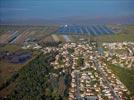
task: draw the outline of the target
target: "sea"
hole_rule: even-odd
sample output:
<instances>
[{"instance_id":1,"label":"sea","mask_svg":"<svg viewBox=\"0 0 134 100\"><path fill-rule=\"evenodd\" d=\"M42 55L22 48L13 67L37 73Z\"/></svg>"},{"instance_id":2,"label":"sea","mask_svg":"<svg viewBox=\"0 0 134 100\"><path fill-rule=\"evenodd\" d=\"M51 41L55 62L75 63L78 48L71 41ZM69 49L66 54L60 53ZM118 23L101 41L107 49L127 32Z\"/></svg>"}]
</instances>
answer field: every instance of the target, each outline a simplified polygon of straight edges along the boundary
<instances>
[{"instance_id":1,"label":"sea","mask_svg":"<svg viewBox=\"0 0 134 100\"><path fill-rule=\"evenodd\" d=\"M47 24L110 24L134 24L134 0L0 0L0 24Z\"/></svg>"}]
</instances>

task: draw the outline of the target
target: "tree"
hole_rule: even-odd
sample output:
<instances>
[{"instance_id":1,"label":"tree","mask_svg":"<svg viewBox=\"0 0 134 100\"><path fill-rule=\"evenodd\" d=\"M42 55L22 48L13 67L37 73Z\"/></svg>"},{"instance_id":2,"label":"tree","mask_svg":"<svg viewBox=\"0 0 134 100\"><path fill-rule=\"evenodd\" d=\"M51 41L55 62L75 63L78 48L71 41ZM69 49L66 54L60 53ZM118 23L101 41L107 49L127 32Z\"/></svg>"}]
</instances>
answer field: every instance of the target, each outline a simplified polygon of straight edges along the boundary
<instances>
[{"instance_id":1,"label":"tree","mask_svg":"<svg viewBox=\"0 0 134 100\"><path fill-rule=\"evenodd\" d=\"M79 66L83 66L84 64L84 59L85 58L79 57L77 61L77 65Z\"/></svg>"}]
</instances>

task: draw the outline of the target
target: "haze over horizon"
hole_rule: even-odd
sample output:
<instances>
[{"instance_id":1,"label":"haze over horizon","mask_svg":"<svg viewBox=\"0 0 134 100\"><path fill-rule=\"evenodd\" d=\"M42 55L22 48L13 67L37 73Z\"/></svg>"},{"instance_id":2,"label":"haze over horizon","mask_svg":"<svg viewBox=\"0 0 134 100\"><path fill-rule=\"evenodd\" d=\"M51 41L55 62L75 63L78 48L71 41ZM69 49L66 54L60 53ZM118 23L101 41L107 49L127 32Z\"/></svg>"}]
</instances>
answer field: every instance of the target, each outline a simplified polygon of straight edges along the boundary
<instances>
[{"instance_id":1,"label":"haze over horizon","mask_svg":"<svg viewBox=\"0 0 134 100\"><path fill-rule=\"evenodd\" d=\"M70 24L89 23L93 24L96 23L129 23L133 24L134 22L134 1L130 0L84 0L1 0L0 3L0 23L15 23L19 24L20 23L27 24L38 23L36 24L51 23L72 23Z\"/></svg>"}]
</instances>

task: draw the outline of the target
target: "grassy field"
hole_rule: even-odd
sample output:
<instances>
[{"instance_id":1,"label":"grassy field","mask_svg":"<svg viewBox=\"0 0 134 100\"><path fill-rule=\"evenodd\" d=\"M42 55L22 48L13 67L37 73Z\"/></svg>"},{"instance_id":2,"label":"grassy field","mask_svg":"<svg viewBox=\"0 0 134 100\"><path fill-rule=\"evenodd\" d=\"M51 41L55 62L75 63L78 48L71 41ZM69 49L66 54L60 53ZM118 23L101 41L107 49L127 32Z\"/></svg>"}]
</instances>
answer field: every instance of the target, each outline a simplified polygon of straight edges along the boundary
<instances>
[{"instance_id":1,"label":"grassy field","mask_svg":"<svg viewBox=\"0 0 134 100\"><path fill-rule=\"evenodd\" d=\"M121 30L121 33L130 34L134 34L134 25L123 25L121 28L122 32Z\"/></svg>"},{"instance_id":2,"label":"grassy field","mask_svg":"<svg viewBox=\"0 0 134 100\"><path fill-rule=\"evenodd\" d=\"M134 41L134 25L121 25L119 29L121 30L120 33L116 33L113 35L106 35L94 37L95 40L102 42L116 42L129 41ZM116 27L115 25L114 27Z\"/></svg>"},{"instance_id":3,"label":"grassy field","mask_svg":"<svg viewBox=\"0 0 134 100\"><path fill-rule=\"evenodd\" d=\"M83 36L73 35L69 35L70 40L75 42L80 41L81 38L86 39L93 41L104 42L117 42L130 41L134 41L134 34L127 34L121 33L117 33L112 35L108 35L94 36L96 37L90 36Z\"/></svg>"},{"instance_id":4,"label":"grassy field","mask_svg":"<svg viewBox=\"0 0 134 100\"><path fill-rule=\"evenodd\" d=\"M101 42L117 42L130 41L134 41L134 34L125 34L117 33L119 34L111 35L107 35L95 37L94 39Z\"/></svg>"},{"instance_id":5,"label":"grassy field","mask_svg":"<svg viewBox=\"0 0 134 100\"><path fill-rule=\"evenodd\" d=\"M0 51L6 51L13 52L17 51L21 49L21 46L20 45L12 44L8 44L0 47Z\"/></svg>"},{"instance_id":6,"label":"grassy field","mask_svg":"<svg viewBox=\"0 0 134 100\"><path fill-rule=\"evenodd\" d=\"M109 64L109 67L113 72L120 80L123 84L124 82L124 84L128 89L129 90L131 95L134 95L134 69L132 70L127 69L123 68L120 67L115 65Z\"/></svg>"}]
</instances>

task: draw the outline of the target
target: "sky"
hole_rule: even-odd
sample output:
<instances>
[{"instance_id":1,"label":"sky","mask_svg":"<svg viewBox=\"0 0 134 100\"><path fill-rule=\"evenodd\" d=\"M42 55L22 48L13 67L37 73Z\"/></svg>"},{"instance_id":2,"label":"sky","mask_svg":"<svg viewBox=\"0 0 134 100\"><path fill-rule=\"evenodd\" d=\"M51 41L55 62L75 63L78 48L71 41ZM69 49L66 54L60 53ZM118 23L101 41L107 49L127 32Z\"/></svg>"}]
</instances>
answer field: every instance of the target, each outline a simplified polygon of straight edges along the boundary
<instances>
[{"instance_id":1,"label":"sky","mask_svg":"<svg viewBox=\"0 0 134 100\"><path fill-rule=\"evenodd\" d=\"M13 20L13 21L24 20L39 20L58 21L67 20L69 21L77 19L81 20L88 19L114 19L125 18L125 20L130 20L134 15L134 0L0 0L0 20L1 22L8 21L6 22Z\"/></svg>"}]
</instances>

